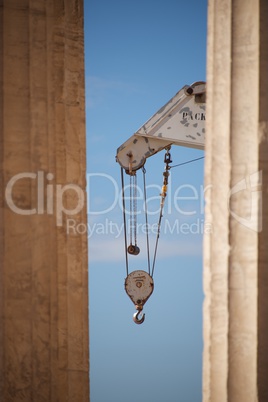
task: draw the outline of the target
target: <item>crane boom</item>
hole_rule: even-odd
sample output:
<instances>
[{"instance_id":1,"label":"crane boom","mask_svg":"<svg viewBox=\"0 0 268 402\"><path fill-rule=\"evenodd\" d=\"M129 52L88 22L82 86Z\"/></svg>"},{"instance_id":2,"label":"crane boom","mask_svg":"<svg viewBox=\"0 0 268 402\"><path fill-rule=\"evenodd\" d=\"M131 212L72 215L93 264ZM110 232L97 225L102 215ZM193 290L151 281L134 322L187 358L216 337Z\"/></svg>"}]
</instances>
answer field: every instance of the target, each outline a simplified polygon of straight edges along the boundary
<instances>
[{"instance_id":1,"label":"crane boom","mask_svg":"<svg viewBox=\"0 0 268 402\"><path fill-rule=\"evenodd\" d=\"M206 82L194 82L191 86L186 85L145 123L125 142L117 149L116 161L129 173L137 170L143 166L147 158L151 156L172 144L200 149L204 149L205 137L206 95Z\"/></svg>"}]
</instances>

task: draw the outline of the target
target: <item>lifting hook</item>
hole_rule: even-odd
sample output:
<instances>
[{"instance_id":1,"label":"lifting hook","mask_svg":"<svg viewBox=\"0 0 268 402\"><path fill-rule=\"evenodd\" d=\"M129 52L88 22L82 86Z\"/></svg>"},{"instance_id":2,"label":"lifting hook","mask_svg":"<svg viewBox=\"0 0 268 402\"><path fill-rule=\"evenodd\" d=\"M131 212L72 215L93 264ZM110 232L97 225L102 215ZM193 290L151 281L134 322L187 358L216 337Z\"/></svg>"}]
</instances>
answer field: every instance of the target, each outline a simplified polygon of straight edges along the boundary
<instances>
[{"instance_id":1,"label":"lifting hook","mask_svg":"<svg viewBox=\"0 0 268 402\"><path fill-rule=\"evenodd\" d=\"M142 308L141 309L139 308L137 312L133 314L133 321L137 324L142 324L144 322L145 318L145 315L144 312L140 318L139 317L140 312L141 314Z\"/></svg>"}]
</instances>

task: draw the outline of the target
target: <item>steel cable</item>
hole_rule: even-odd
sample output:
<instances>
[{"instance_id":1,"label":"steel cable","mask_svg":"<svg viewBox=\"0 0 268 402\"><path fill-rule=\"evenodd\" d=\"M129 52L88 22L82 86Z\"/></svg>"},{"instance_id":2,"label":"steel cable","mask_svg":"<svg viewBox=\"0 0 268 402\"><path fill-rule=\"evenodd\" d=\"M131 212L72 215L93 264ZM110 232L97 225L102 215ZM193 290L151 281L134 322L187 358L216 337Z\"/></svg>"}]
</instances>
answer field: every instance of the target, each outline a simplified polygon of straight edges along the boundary
<instances>
[{"instance_id":1,"label":"steel cable","mask_svg":"<svg viewBox=\"0 0 268 402\"><path fill-rule=\"evenodd\" d=\"M127 243L127 228L126 224L125 207L125 200L124 181L124 171L122 167L121 168L121 176L122 194L122 203L123 213L124 231L125 247L125 251L126 269L126 273L128 277L128 262Z\"/></svg>"}]
</instances>

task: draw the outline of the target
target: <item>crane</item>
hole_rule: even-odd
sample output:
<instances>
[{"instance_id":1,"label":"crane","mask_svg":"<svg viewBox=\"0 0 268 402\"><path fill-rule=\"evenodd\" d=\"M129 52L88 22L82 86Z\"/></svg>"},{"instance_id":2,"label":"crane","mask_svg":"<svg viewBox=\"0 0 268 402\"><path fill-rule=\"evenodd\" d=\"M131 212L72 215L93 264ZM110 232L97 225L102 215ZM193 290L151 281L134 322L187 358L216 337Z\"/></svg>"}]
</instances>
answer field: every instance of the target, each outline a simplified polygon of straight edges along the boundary
<instances>
[{"instance_id":1,"label":"crane","mask_svg":"<svg viewBox=\"0 0 268 402\"><path fill-rule=\"evenodd\" d=\"M127 173L133 172L141 168L144 164L147 158L173 144L181 146L200 149L204 149L205 137L206 97L206 82L199 81L190 85L186 85L162 107L146 122L125 142L117 149L116 160Z\"/></svg>"},{"instance_id":2,"label":"crane","mask_svg":"<svg viewBox=\"0 0 268 402\"><path fill-rule=\"evenodd\" d=\"M153 274L162 218L165 198L167 194L167 188L171 159L170 151L171 144L204 150L205 138L206 100L206 83L201 80L190 85L186 85L146 122L125 142L117 149L116 160L121 165L122 199L124 226L126 271L125 288L126 292L136 307L137 312L133 314L133 319L136 324L144 323L145 314L140 315L144 305L154 290ZM140 253L140 249L137 245L137 170L142 168L144 179L144 192L146 224L148 228L146 203L145 164L147 158L166 148L165 160L165 166L160 206L160 213L152 267L151 270L148 230L146 235L146 242L148 262L148 273L142 269L129 273L128 254L136 256ZM130 204L128 209L130 217L128 230L127 226L125 200L124 171L130 178ZM128 246L128 232L130 237Z\"/></svg>"}]
</instances>

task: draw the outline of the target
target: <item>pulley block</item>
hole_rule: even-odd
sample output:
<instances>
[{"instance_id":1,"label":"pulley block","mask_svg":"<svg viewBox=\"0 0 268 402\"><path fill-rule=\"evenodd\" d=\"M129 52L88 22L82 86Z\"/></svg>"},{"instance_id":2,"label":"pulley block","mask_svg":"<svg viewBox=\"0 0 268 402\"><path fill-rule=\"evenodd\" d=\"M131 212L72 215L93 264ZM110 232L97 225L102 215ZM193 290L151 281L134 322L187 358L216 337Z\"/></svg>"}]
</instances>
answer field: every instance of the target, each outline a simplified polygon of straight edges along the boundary
<instances>
[{"instance_id":1,"label":"pulley block","mask_svg":"<svg viewBox=\"0 0 268 402\"><path fill-rule=\"evenodd\" d=\"M134 304L136 308L137 312L133 315L133 319L135 323L140 324L144 321L145 317L144 313L140 319L139 315L142 310L144 305L153 292L154 286L153 278L146 272L142 270L137 270L130 273L127 277L125 281L125 288L126 292Z\"/></svg>"},{"instance_id":2,"label":"pulley block","mask_svg":"<svg viewBox=\"0 0 268 402\"><path fill-rule=\"evenodd\" d=\"M136 245L132 245L132 244L128 246L127 250L129 254L134 255L138 255L140 252L140 248Z\"/></svg>"}]
</instances>

